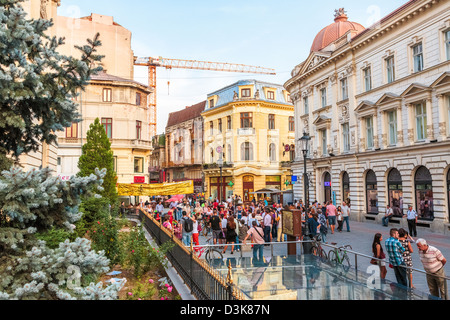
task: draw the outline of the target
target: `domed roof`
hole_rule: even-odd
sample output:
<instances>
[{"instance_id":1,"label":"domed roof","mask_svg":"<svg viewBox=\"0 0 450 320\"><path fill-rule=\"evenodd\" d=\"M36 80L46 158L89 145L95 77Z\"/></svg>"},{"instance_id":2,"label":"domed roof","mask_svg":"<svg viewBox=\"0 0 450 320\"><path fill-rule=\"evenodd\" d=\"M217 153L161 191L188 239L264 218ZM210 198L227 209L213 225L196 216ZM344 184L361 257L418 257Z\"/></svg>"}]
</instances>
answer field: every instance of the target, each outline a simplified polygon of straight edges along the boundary
<instances>
[{"instance_id":1,"label":"domed roof","mask_svg":"<svg viewBox=\"0 0 450 320\"><path fill-rule=\"evenodd\" d=\"M359 23L347 21L349 20L343 8L335 11L335 18L334 23L326 27L319 32L316 37L311 48L311 52L316 52L321 50L325 48L332 43L344 35L349 31L354 31L358 34L366 29Z\"/></svg>"}]
</instances>

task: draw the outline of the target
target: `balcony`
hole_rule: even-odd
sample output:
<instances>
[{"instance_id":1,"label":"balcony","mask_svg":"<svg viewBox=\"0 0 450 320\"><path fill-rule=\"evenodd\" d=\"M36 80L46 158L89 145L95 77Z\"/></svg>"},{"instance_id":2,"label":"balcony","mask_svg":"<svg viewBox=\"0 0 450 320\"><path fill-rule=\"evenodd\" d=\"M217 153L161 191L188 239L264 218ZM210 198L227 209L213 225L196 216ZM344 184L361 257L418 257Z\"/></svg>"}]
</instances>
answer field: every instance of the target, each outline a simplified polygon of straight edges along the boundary
<instances>
[{"instance_id":1,"label":"balcony","mask_svg":"<svg viewBox=\"0 0 450 320\"><path fill-rule=\"evenodd\" d=\"M204 170L215 169L219 169L219 167L217 163L212 163L214 164L203 164L203 168ZM234 164L232 163L228 163L224 162L223 166L224 170L226 168L233 168L234 166Z\"/></svg>"}]
</instances>

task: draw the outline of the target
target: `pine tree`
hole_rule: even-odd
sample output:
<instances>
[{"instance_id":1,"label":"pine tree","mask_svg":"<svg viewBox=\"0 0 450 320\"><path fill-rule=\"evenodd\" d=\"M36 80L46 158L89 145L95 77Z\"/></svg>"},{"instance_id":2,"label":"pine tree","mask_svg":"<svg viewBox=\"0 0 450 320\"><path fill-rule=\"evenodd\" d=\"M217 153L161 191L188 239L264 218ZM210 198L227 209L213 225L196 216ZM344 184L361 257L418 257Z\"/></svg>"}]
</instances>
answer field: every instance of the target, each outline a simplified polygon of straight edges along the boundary
<instances>
[{"instance_id":1,"label":"pine tree","mask_svg":"<svg viewBox=\"0 0 450 320\"><path fill-rule=\"evenodd\" d=\"M107 171L105 178L104 176L103 191L99 194L109 200L109 204L115 205L118 199L118 196L116 188L116 174L114 170L114 156L111 147L111 143L107 135L104 127L98 118L90 125L86 138L86 142L82 147L82 154L79 160L78 165L79 171L78 176L83 177L88 176L94 173L96 168L105 168Z\"/></svg>"},{"instance_id":2,"label":"pine tree","mask_svg":"<svg viewBox=\"0 0 450 320\"><path fill-rule=\"evenodd\" d=\"M64 183L48 169L25 171L12 167L9 171L2 171L0 178L0 299L116 299L122 284L114 284L104 289L102 283L94 284L89 281L109 269L109 261L102 252L92 251L90 240L79 238L72 242L67 240L54 249L47 246L45 241L37 240L36 233L49 231L56 227L73 233L75 223L81 218L79 207L83 199L97 197L108 170L97 170L87 177L72 177L70 181ZM11 155L17 159L21 154L37 150L42 142L53 143L56 139L56 133L78 121L77 105L72 100L87 84L91 75L101 69L95 66L102 58L94 53L100 44L98 35L86 45L78 48L83 52L80 60L61 55L57 51L63 40L46 36L46 32L52 25L51 21L41 20L26 20L26 14L20 4L23 0L0 0L0 148L3 154Z\"/></svg>"}]
</instances>

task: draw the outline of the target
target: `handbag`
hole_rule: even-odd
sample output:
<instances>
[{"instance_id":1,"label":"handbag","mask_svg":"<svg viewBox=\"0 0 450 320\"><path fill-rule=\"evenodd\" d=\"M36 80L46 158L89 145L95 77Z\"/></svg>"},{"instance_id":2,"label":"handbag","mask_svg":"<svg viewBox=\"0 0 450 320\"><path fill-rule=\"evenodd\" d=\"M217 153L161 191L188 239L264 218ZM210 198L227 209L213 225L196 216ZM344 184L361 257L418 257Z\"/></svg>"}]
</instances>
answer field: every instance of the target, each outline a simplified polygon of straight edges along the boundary
<instances>
[{"instance_id":1,"label":"handbag","mask_svg":"<svg viewBox=\"0 0 450 320\"><path fill-rule=\"evenodd\" d=\"M378 260L377 260L374 258L372 258L370 262L370 264L375 265L379 264L378 263Z\"/></svg>"}]
</instances>

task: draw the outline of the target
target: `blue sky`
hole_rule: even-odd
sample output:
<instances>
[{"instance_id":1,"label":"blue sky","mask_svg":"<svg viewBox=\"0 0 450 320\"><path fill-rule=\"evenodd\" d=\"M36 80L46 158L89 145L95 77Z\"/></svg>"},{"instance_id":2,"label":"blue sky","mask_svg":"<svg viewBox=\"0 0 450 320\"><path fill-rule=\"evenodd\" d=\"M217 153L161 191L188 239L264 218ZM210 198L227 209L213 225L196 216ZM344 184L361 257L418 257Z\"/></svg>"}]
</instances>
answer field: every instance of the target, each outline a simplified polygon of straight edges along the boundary
<instances>
[{"instance_id":1,"label":"blue sky","mask_svg":"<svg viewBox=\"0 0 450 320\"><path fill-rule=\"evenodd\" d=\"M132 0L62 0L62 4L58 11L59 15L71 17L87 16L93 13L113 16L115 21L132 32L132 48L136 56L146 56L242 64L272 68L278 72L276 76L176 69L169 71L163 68L157 69L158 133L163 133L170 113L205 100L208 94L242 79L255 79L283 85L290 77L290 73L293 68L307 58L314 38L321 29L333 22L334 9L344 7L350 20L368 27L408 1L406 0L379 0L375 1L335 0L304 1L284 0L277 1L261 0L243 0L213 1L196 0L186 1L176 0L154 1ZM145 68L137 67L135 71L136 80L143 83L148 83Z\"/></svg>"}]
</instances>

